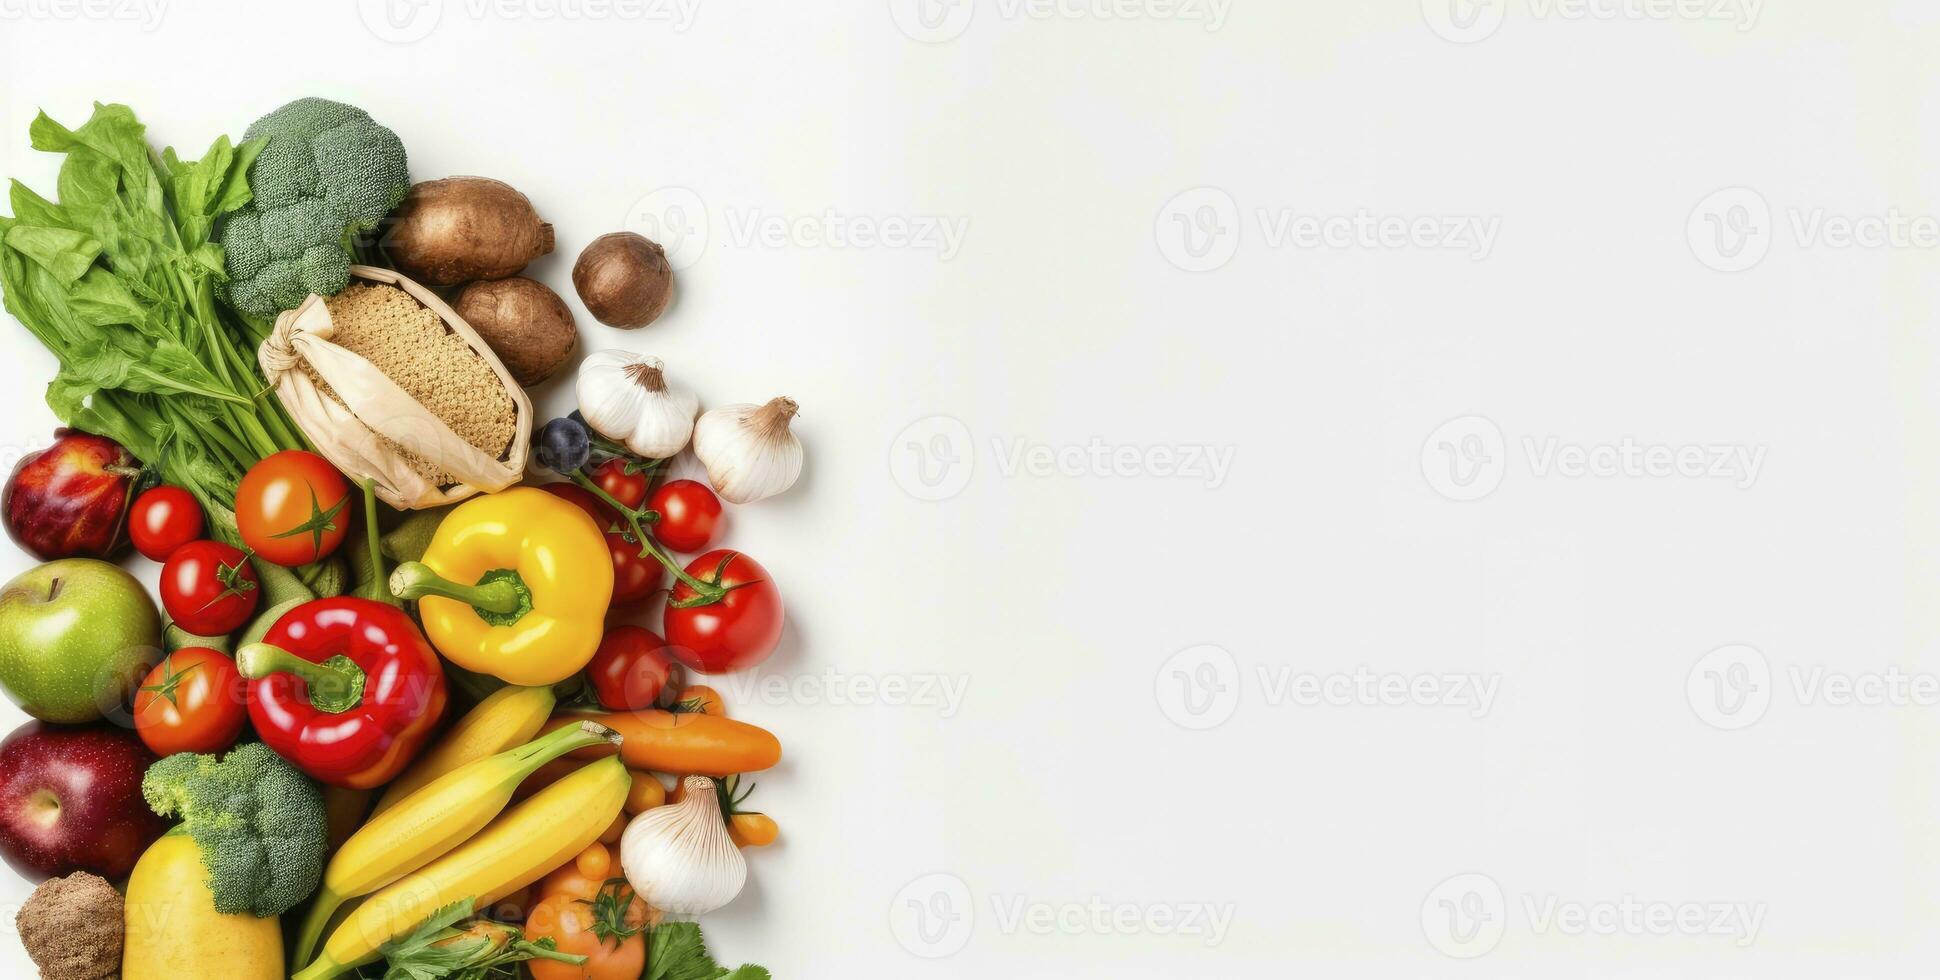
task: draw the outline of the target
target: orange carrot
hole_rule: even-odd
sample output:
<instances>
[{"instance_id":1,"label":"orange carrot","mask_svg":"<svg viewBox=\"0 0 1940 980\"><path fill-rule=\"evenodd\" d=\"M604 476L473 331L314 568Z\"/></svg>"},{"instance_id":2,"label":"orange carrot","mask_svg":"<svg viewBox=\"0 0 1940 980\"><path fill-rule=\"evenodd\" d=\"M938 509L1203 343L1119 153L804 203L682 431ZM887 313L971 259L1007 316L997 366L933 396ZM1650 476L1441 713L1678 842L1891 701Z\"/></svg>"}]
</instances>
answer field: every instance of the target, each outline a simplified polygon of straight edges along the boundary
<instances>
[{"instance_id":1,"label":"orange carrot","mask_svg":"<svg viewBox=\"0 0 1940 980\"><path fill-rule=\"evenodd\" d=\"M768 769L780 762L781 745L774 735L756 726L709 714L669 712L651 709L643 711L562 715L549 721L546 731L589 719L614 729L623 739L618 751L629 768L719 777ZM573 758L595 758L615 752L612 746L599 746L573 753Z\"/></svg>"}]
</instances>

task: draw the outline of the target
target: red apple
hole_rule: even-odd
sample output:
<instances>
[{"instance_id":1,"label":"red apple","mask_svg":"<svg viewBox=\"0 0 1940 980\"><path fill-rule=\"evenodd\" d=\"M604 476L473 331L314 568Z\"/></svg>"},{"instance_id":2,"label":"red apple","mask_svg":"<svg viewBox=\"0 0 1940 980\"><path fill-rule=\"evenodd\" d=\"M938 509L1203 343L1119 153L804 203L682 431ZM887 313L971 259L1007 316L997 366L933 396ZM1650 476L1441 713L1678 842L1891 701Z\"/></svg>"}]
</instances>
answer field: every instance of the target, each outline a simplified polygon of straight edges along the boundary
<instances>
[{"instance_id":1,"label":"red apple","mask_svg":"<svg viewBox=\"0 0 1940 980\"><path fill-rule=\"evenodd\" d=\"M108 558L121 548L128 506L141 466L122 446L110 439L65 429L57 431L52 447L23 457L8 481L0 505L8 534L24 549L44 561L70 557Z\"/></svg>"},{"instance_id":2,"label":"red apple","mask_svg":"<svg viewBox=\"0 0 1940 980\"><path fill-rule=\"evenodd\" d=\"M139 790L144 773L156 759L134 732L105 725L61 726L34 721L21 726L0 743L0 855L19 873L35 880L85 870L115 881L126 877L144 850L167 829L167 823L149 808Z\"/></svg>"}]
</instances>

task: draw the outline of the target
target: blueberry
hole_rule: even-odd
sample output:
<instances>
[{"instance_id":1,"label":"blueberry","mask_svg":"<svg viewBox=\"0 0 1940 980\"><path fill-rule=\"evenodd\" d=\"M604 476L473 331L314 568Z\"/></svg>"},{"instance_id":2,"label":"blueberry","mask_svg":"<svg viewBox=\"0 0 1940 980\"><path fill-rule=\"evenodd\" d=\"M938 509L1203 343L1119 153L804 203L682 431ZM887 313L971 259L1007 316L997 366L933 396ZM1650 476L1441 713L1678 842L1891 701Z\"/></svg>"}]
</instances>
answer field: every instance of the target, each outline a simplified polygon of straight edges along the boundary
<instances>
[{"instance_id":1,"label":"blueberry","mask_svg":"<svg viewBox=\"0 0 1940 980\"><path fill-rule=\"evenodd\" d=\"M591 449L589 434L584 424L570 418L553 419L543 427L538 436L536 450L540 464L563 475L570 475L585 466L589 460Z\"/></svg>"}]
</instances>

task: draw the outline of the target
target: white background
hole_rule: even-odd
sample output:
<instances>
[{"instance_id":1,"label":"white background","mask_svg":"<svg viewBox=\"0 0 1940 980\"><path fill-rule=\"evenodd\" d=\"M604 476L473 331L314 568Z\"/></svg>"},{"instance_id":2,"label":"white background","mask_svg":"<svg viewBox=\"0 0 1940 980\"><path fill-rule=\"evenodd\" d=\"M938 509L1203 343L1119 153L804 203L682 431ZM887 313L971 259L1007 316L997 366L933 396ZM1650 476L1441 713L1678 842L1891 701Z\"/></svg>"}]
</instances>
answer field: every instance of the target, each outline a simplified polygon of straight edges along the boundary
<instances>
[{"instance_id":1,"label":"white background","mask_svg":"<svg viewBox=\"0 0 1940 980\"><path fill-rule=\"evenodd\" d=\"M724 962L763 962L780 977L1176 976L1742 977L1931 975L1940 884L1940 706L1837 704L1813 679L1936 671L1934 242L1838 248L1817 231L1836 221L1940 214L1935 4L1774 0L1762 5L1480 3L1471 22L1443 4L1222 2L1218 7L995 0L920 14L914 3L626 5L396 5L166 2L155 24L1 0L0 172L51 188L54 162L26 148L35 107L77 124L93 99L131 103L159 142L196 151L294 96L319 94L363 105L404 137L415 178L482 173L517 185L557 227L561 251L530 270L569 297L571 257L595 235L628 226L687 243L676 306L651 329L622 334L580 315L585 346L653 351L710 404L795 396L809 468L789 495L735 511L732 537L779 577L791 624L766 672L794 682L777 697L724 683L733 711L779 733L788 759L759 783L783 843L753 856L749 890L704 925ZM1756 936L1565 930L1544 910L1624 901L1744 904L1761 916ZM1294 702L1277 682L1357 671L1413 683L1472 673L1500 687L1486 713L1456 705ZM1545 468L1550 451L1622 445L1755 457L1756 477ZM14 453L46 440L48 356L9 326L0 439ZM1354 215L1495 227L1488 250L1371 237L1302 245L1275 230ZM956 249L823 235L856 222L967 227ZM1173 469L1180 446L1231 454L1224 478ZM1206 906L1231 919L1222 932L1164 927ZM536 392L553 415L571 407L567 384ZM780 242L747 233L774 217L794 222ZM881 703L898 677L933 696ZM1032 470L1033 447L1079 452ZM968 685L955 710L926 686Z\"/></svg>"}]
</instances>

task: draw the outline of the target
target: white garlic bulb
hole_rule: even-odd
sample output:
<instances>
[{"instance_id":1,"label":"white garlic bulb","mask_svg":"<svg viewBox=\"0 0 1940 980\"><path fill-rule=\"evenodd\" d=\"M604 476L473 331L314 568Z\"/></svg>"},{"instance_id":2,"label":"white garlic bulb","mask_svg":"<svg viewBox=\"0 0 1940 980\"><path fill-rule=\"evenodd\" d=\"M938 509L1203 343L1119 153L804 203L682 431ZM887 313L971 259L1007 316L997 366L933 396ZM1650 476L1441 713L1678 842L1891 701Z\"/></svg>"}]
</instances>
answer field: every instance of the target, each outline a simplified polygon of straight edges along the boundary
<instances>
[{"instance_id":1,"label":"white garlic bulb","mask_svg":"<svg viewBox=\"0 0 1940 980\"><path fill-rule=\"evenodd\" d=\"M589 355L579 368L575 386L581 415L592 429L647 459L671 458L686 446L693 432L699 397L689 390L667 383L661 359L624 350L606 350Z\"/></svg>"},{"instance_id":2,"label":"white garlic bulb","mask_svg":"<svg viewBox=\"0 0 1940 980\"><path fill-rule=\"evenodd\" d=\"M727 831L713 780L705 776L684 776L685 798L679 803L646 810L634 818L622 835L619 852L625 875L638 897L654 908L677 915L701 915L717 910L732 901L745 886L747 863Z\"/></svg>"},{"instance_id":3,"label":"white garlic bulb","mask_svg":"<svg viewBox=\"0 0 1940 980\"><path fill-rule=\"evenodd\" d=\"M796 482L803 466L802 446L790 429L790 422L798 412L798 404L788 397L776 397L764 405L738 404L710 410L696 423L693 436L694 452L706 468L710 484L724 498L738 505L782 493Z\"/></svg>"}]
</instances>

